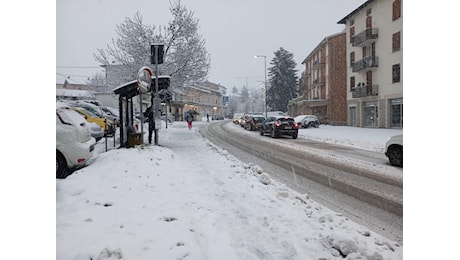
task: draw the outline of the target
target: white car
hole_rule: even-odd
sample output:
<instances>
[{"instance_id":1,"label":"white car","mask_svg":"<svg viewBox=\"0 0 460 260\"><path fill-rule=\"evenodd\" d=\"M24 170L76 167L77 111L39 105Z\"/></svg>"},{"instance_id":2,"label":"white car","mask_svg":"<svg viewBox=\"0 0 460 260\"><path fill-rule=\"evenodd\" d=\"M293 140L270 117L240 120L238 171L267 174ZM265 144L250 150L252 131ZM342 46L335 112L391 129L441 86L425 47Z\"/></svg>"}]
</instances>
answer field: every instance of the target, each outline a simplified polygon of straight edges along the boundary
<instances>
[{"instance_id":1,"label":"white car","mask_svg":"<svg viewBox=\"0 0 460 260\"><path fill-rule=\"evenodd\" d=\"M403 135L401 134L402 135L397 135L390 137L387 141L385 145L385 149L384 153L388 158L390 162L390 164L394 166L403 167Z\"/></svg>"},{"instance_id":2,"label":"white car","mask_svg":"<svg viewBox=\"0 0 460 260\"><path fill-rule=\"evenodd\" d=\"M91 136L94 138L95 138L96 142L97 142L104 137L104 129L96 123L92 122L87 122L86 125L89 131Z\"/></svg>"},{"instance_id":3,"label":"white car","mask_svg":"<svg viewBox=\"0 0 460 260\"><path fill-rule=\"evenodd\" d=\"M294 118L295 122L297 122L300 128L306 128L313 127L318 128L319 126L319 121L316 115L299 115Z\"/></svg>"},{"instance_id":4,"label":"white car","mask_svg":"<svg viewBox=\"0 0 460 260\"><path fill-rule=\"evenodd\" d=\"M87 127L87 121L67 104L62 102L56 102L56 178L65 178L70 174L72 170L80 168L86 165L88 161L93 155L96 141L91 135Z\"/></svg>"}]
</instances>

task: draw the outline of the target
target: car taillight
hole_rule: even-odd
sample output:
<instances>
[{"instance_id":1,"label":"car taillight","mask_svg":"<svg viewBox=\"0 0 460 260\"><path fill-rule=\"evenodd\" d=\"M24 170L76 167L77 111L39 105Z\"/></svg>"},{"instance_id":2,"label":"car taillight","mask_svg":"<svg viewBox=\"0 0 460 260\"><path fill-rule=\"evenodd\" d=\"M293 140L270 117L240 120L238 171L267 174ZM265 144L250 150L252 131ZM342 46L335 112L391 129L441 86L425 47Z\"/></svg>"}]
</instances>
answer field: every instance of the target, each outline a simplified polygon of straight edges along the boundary
<instances>
[{"instance_id":1,"label":"car taillight","mask_svg":"<svg viewBox=\"0 0 460 260\"><path fill-rule=\"evenodd\" d=\"M275 122L275 126L278 127L282 124L281 123L279 120Z\"/></svg>"},{"instance_id":2,"label":"car taillight","mask_svg":"<svg viewBox=\"0 0 460 260\"><path fill-rule=\"evenodd\" d=\"M296 123L293 124L294 128L298 128L298 123L294 122Z\"/></svg>"}]
</instances>

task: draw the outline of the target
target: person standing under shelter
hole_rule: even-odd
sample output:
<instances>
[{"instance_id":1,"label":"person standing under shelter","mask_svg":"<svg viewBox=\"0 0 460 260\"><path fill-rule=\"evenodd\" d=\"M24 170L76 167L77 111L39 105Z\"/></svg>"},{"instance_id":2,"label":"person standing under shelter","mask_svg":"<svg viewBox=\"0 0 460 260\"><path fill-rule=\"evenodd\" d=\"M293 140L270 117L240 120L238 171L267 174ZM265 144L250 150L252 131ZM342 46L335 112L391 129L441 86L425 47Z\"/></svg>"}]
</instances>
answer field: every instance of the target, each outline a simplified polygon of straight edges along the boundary
<instances>
[{"instance_id":1,"label":"person standing under shelter","mask_svg":"<svg viewBox=\"0 0 460 260\"><path fill-rule=\"evenodd\" d=\"M152 109L153 111L152 105L149 107L148 107L144 113L144 117L148 118L149 129L148 130L148 141L150 145L152 142L152 134L155 128L155 122ZM156 133L155 134L156 136Z\"/></svg>"},{"instance_id":2,"label":"person standing under shelter","mask_svg":"<svg viewBox=\"0 0 460 260\"><path fill-rule=\"evenodd\" d=\"M187 123L188 125L188 129L191 130L192 128L192 123L194 118L191 112L188 112L186 118Z\"/></svg>"}]
</instances>

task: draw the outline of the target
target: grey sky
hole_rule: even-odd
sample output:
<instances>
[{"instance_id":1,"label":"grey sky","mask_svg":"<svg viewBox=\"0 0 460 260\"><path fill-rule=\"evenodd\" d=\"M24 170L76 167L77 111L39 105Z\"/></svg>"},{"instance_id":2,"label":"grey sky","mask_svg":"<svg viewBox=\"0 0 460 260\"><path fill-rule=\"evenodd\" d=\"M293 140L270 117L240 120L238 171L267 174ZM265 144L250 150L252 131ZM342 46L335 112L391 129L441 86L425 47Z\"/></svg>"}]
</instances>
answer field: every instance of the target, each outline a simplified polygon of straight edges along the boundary
<instances>
[{"instance_id":1,"label":"grey sky","mask_svg":"<svg viewBox=\"0 0 460 260\"><path fill-rule=\"evenodd\" d=\"M199 32L206 41L206 47L211 56L211 66L209 81L225 85L230 92L234 85L239 88L247 84L249 88L262 88L264 78L264 58L253 58L257 54L267 56L267 69L269 66L274 52L282 47L293 54L299 73L303 70L302 61L324 37L342 31L345 27L337 22L366 1L364 0L255 0L182 0L181 3L194 12L199 21L200 28ZM122 24L126 17L132 18L137 10L141 13L145 24L166 26L171 17L168 0L78 0L57 0L56 7L56 80L60 84L69 75L75 82L83 83L95 73L103 71L93 57L98 48L105 48L116 36L115 31L116 25Z\"/></svg>"}]
</instances>

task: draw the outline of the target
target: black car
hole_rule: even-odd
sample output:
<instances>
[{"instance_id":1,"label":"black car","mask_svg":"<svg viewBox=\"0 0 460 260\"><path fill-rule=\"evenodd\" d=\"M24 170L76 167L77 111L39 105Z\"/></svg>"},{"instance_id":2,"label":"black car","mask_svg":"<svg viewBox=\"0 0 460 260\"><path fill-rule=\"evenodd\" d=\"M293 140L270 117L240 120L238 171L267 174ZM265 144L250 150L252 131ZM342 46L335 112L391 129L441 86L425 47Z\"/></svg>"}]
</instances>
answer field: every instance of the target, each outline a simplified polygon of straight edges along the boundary
<instances>
[{"instance_id":1,"label":"black car","mask_svg":"<svg viewBox=\"0 0 460 260\"><path fill-rule=\"evenodd\" d=\"M258 115L249 115L246 120L244 125L244 129L246 130L253 131L258 131L260 128L262 124L265 119L265 117Z\"/></svg>"},{"instance_id":2,"label":"black car","mask_svg":"<svg viewBox=\"0 0 460 260\"><path fill-rule=\"evenodd\" d=\"M262 124L260 130L260 135L270 134L272 138L279 137L286 135L292 136L293 139L296 139L298 135L298 125L292 117L288 116L279 116L275 117L268 117Z\"/></svg>"}]
</instances>

